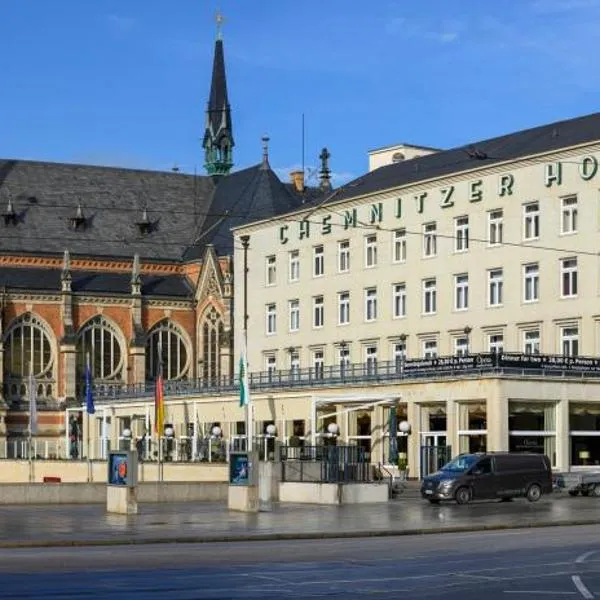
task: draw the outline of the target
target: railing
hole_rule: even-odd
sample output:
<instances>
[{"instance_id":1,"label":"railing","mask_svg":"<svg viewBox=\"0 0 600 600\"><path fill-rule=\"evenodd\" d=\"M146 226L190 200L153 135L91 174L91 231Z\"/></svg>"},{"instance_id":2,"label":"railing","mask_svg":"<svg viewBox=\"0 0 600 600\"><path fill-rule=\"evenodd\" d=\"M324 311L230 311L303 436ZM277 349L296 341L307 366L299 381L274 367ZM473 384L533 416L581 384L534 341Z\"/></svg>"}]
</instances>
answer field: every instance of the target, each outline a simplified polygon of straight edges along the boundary
<instances>
[{"instance_id":1,"label":"railing","mask_svg":"<svg viewBox=\"0 0 600 600\"><path fill-rule=\"evenodd\" d=\"M530 355L511 353L498 353L442 357L427 359L402 359L372 363L356 363L300 369L266 371L249 373L249 387L255 391L287 388L318 387L368 383L386 383L408 380L437 379L491 375L499 375L523 377L528 376L547 376L569 378L600 378L600 359L593 357L574 357L551 355ZM169 381L164 382L164 397L191 395L222 395L236 393L239 389L239 379L234 376L208 380L196 379ZM94 398L99 404L112 403L138 398L153 397L155 390L154 381L141 384L100 384L94 387Z\"/></svg>"}]
</instances>

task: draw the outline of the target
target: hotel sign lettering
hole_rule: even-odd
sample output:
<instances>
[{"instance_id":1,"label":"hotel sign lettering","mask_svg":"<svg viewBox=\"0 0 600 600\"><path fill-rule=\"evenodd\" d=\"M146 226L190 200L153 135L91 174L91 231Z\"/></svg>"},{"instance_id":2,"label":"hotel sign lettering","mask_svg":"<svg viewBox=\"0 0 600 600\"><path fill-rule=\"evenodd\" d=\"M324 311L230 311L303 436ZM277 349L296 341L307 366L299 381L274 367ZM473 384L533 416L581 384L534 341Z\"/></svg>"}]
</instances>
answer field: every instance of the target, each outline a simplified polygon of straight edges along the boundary
<instances>
[{"instance_id":1,"label":"hotel sign lettering","mask_svg":"<svg viewBox=\"0 0 600 600\"><path fill-rule=\"evenodd\" d=\"M385 205L382 201L358 208L353 208L320 217L301 219L293 224L284 224L279 227L279 242L284 245L294 236L299 240L307 239L314 235L327 235L332 233L334 225L346 230L367 224L375 226L383 221ZM392 210L395 219L402 219L405 206L413 204L415 212L422 215L430 202L438 202L442 208L452 207L460 196L472 203L484 201L483 179L474 179L458 186L452 185L432 191L425 191L409 196L398 197L393 201ZM579 177L584 181L589 181L597 176L599 169L599 160L591 154L578 159L576 166L569 162L568 167L577 169ZM544 185L549 188L561 185L563 180L563 169L567 167L560 162L542 164ZM512 196L517 187L515 176L511 173L504 173L497 176L496 183L496 195L501 198Z\"/></svg>"}]
</instances>

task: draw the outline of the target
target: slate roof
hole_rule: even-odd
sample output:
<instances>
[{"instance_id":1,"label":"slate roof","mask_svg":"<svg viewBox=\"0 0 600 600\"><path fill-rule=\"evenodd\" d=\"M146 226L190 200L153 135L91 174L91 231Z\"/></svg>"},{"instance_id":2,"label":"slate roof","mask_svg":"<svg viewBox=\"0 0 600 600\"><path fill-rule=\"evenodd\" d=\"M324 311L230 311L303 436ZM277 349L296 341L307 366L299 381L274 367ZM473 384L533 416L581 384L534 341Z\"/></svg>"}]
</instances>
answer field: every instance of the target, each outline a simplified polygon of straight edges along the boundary
<instances>
[{"instance_id":1,"label":"slate roof","mask_svg":"<svg viewBox=\"0 0 600 600\"><path fill-rule=\"evenodd\" d=\"M299 208L302 204L302 198L297 194L292 193L288 187L280 181L276 174L268 167L258 165L233 173L221 179L215 192L213 206L219 208L211 211L204 224L203 232L196 246L189 248L184 257L186 261L200 256L204 245L210 243L214 245L217 255L233 255L233 237L230 229L250 222L269 218ZM230 215L225 219L224 214Z\"/></svg>"},{"instance_id":2,"label":"slate roof","mask_svg":"<svg viewBox=\"0 0 600 600\"><path fill-rule=\"evenodd\" d=\"M553 123L466 145L379 168L364 175L339 188L327 199L326 203L335 202L429 179L462 172L508 160L523 158L527 156L560 149L566 147L600 140L600 112L584 116ZM482 158L470 157L476 150Z\"/></svg>"},{"instance_id":3,"label":"slate roof","mask_svg":"<svg viewBox=\"0 0 600 600\"><path fill-rule=\"evenodd\" d=\"M193 176L176 173L15 160L0 160L0 213L5 213L9 197L20 220L16 226L6 226L0 217L0 253L40 253L61 254L66 248L74 255L122 257L130 258L136 253L147 259L180 260L187 247L197 238L211 203L215 185L211 178ZM86 228L75 231L69 228L69 219L75 216L79 202L88 221ZM136 223L142 220L143 206L147 207L149 220L153 225L153 231L145 236L141 234Z\"/></svg>"},{"instance_id":4,"label":"slate roof","mask_svg":"<svg viewBox=\"0 0 600 600\"><path fill-rule=\"evenodd\" d=\"M61 290L61 269L29 267L0 267L0 286L8 289L47 292L56 292ZM118 273L82 270L71 270L73 293L124 294L128 296L131 292L131 275L127 273ZM193 298L193 290L184 276L176 275L143 275L141 276L142 284L142 296L157 296L175 298Z\"/></svg>"}]
</instances>

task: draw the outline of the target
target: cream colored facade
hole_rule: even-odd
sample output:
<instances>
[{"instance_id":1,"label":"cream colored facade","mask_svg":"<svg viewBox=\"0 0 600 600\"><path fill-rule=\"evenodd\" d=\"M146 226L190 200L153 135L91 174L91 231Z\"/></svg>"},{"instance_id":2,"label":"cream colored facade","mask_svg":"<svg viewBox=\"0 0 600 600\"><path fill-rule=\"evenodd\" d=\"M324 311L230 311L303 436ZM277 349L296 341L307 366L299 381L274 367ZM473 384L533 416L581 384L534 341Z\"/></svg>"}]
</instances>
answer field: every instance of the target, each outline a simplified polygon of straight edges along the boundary
<instances>
[{"instance_id":1,"label":"cream colored facade","mask_svg":"<svg viewBox=\"0 0 600 600\"><path fill-rule=\"evenodd\" d=\"M314 376L343 362L375 369L422 357L515 352L531 354L596 356L600 348L600 263L596 250L600 236L600 142L486 166L475 158L471 170L329 204L235 230L235 236L248 235L248 351L250 372L269 371L274 379L281 373L310 370ZM401 408L412 428L408 453L412 474L423 471L420 447L451 445L453 452L477 449L478 436L486 436L482 447L491 450L544 450L559 470L600 464L599 428L600 388L595 377L567 378L525 372L519 378L466 375L453 380L399 381L386 386L383 395ZM385 459L385 418L376 401L368 410L371 459ZM362 396L367 404L378 379L365 377L362 384L337 397L338 419ZM240 348L243 318L243 290L238 274L235 291L236 350ZM237 243L234 273L243 273L243 252ZM479 414L471 420L468 407Z\"/></svg>"},{"instance_id":2,"label":"cream colored facade","mask_svg":"<svg viewBox=\"0 0 600 600\"><path fill-rule=\"evenodd\" d=\"M372 171L380 167L431 154L438 151L437 149L426 147L407 144L398 144L376 149L369 151L368 155L369 161L369 171Z\"/></svg>"}]
</instances>

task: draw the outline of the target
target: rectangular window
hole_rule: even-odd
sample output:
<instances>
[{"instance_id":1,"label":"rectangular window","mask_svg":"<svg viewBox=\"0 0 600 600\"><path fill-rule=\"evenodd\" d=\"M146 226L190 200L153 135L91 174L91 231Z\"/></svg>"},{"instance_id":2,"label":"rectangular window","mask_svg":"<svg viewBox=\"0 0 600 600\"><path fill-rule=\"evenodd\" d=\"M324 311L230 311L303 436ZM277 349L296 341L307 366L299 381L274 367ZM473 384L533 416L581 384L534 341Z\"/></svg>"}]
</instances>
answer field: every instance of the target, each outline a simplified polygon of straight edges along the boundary
<instances>
[{"instance_id":1,"label":"rectangular window","mask_svg":"<svg viewBox=\"0 0 600 600\"><path fill-rule=\"evenodd\" d=\"M393 262L397 263L406 261L406 229L400 229L393 232Z\"/></svg>"},{"instance_id":2,"label":"rectangular window","mask_svg":"<svg viewBox=\"0 0 600 600\"><path fill-rule=\"evenodd\" d=\"M561 296L564 298L577 296L578 290L578 279L577 258L561 259Z\"/></svg>"},{"instance_id":3,"label":"rectangular window","mask_svg":"<svg viewBox=\"0 0 600 600\"><path fill-rule=\"evenodd\" d=\"M561 343L563 356L577 356L579 353L579 334L577 325L570 327L563 327L561 330Z\"/></svg>"},{"instance_id":4,"label":"rectangular window","mask_svg":"<svg viewBox=\"0 0 600 600\"><path fill-rule=\"evenodd\" d=\"M269 304L266 308L266 330L267 334L276 334L276 304Z\"/></svg>"},{"instance_id":5,"label":"rectangular window","mask_svg":"<svg viewBox=\"0 0 600 600\"><path fill-rule=\"evenodd\" d=\"M350 293L347 291L338 293L338 324L343 325L350 323Z\"/></svg>"},{"instance_id":6,"label":"rectangular window","mask_svg":"<svg viewBox=\"0 0 600 600\"><path fill-rule=\"evenodd\" d=\"M488 351L494 354L498 354L503 352L503 334L492 334L488 336Z\"/></svg>"},{"instance_id":7,"label":"rectangular window","mask_svg":"<svg viewBox=\"0 0 600 600\"><path fill-rule=\"evenodd\" d=\"M488 285L489 289L488 298L489 306L498 306L503 304L503 269L494 269L489 271L488 272Z\"/></svg>"},{"instance_id":8,"label":"rectangular window","mask_svg":"<svg viewBox=\"0 0 600 600\"><path fill-rule=\"evenodd\" d=\"M497 209L489 212L488 211L489 245L500 245L503 241L503 209Z\"/></svg>"},{"instance_id":9,"label":"rectangular window","mask_svg":"<svg viewBox=\"0 0 600 600\"><path fill-rule=\"evenodd\" d=\"M464 310L468 309L469 301L468 290L469 292L468 281L468 274L462 274L455 276L455 310Z\"/></svg>"},{"instance_id":10,"label":"rectangular window","mask_svg":"<svg viewBox=\"0 0 600 600\"><path fill-rule=\"evenodd\" d=\"M436 311L437 300L437 296L436 279L428 279L423 281L423 314L434 314Z\"/></svg>"},{"instance_id":11,"label":"rectangular window","mask_svg":"<svg viewBox=\"0 0 600 600\"><path fill-rule=\"evenodd\" d=\"M423 224L423 257L431 257L437 255L437 225L435 222Z\"/></svg>"},{"instance_id":12,"label":"rectangular window","mask_svg":"<svg viewBox=\"0 0 600 600\"><path fill-rule=\"evenodd\" d=\"M365 290L365 321L372 321L376 320L377 316L377 292L376 288L370 288Z\"/></svg>"},{"instance_id":13,"label":"rectangular window","mask_svg":"<svg viewBox=\"0 0 600 600\"><path fill-rule=\"evenodd\" d=\"M523 335L523 349L525 354L540 354L540 330L531 330L529 331L525 331Z\"/></svg>"},{"instance_id":14,"label":"rectangular window","mask_svg":"<svg viewBox=\"0 0 600 600\"><path fill-rule=\"evenodd\" d=\"M298 331L300 327L300 313L299 300L296 299L289 302L289 331Z\"/></svg>"},{"instance_id":15,"label":"rectangular window","mask_svg":"<svg viewBox=\"0 0 600 600\"><path fill-rule=\"evenodd\" d=\"M350 364L350 351L348 345L340 345L338 349L338 364L342 370L349 368Z\"/></svg>"},{"instance_id":16,"label":"rectangular window","mask_svg":"<svg viewBox=\"0 0 600 600\"><path fill-rule=\"evenodd\" d=\"M314 377L319 379L323 378L324 362L324 354L323 350L315 350L312 354L312 366L314 374Z\"/></svg>"},{"instance_id":17,"label":"rectangular window","mask_svg":"<svg viewBox=\"0 0 600 600\"><path fill-rule=\"evenodd\" d=\"M561 234L569 234L577 232L578 222L578 201L576 196L570 196L572 197L562 198L561 202L562 206L561 219Z\"/></svg>"},{"instance_id":18,"label":"rectangular window","mask_svg":"<svg viewBox=\"0 0 600 600\"><path fill-rule=\"evenodd\" d=\"M404 341L393 343L392 352L396 370L396 372L400 372L403 366L407 355L406 342Z\"/></svg>"},{"instance_id":19,"label":"rectangular window","mask_svg":"<svg viewBox=\"0 0 600 600\"><path fill-rule=\"evenodd\" d=\"M348 272L350 269L350 240L343 240L338 243L338 272Z\"/></svg>"},{"instance_id":20,"label":"rectangular window","mask_svg":"<svg viewBox=\"0 0 600 600\"><path fill-rule=\"evenodd\" d=\"M299 379L300 365L300 356L298 351L294 350L290 352L290 368L291 374L293 379Z\"/></svg>"},{"instance_id":21,"label":"rectangular window","mask_svg":"<svg viewBox=\"0 0 600 600\"><path fill-rule=\"evenodd\" d=\"M270 381L273 377L275 373L276 369L276 360L275 356L270 355L265 357L265 368L267 372Z\"/></svg>"},{"instance_id":22,"label":"rectangular window","mask_svg":"<svg viewBox=\"0 0 600 600\"><path fill-rule=\"evenodd\" d=\"M324 300L323 296L318 296L313 299L313 327L318 328L323 327L324 323Z\"/></svg>"},{"instance_id":23,"label":"rectangular window","mask_svg":"<svg viewBox=\"0 0 600 600\"><path fill-rule=\"evenodd\" d=\"M369 345L365 347L365 362L367 374L372 375L376 373L377 369L377 345Z\"/></svg>"},{"instance_id":24,"label":"rectangular window","mask_svg":"<svg viewBox=\"0 0 600 600\"><path fill-rule=\"evenodd\" d=\"M406 295L406 284L404 283L393 284L393 318L401 318L406 316L406 304L407 300Z\"/></svg>"},{"instance_id":25,"label":"rectangular window","mask_svg":"<svg viewBox=\"0 0 600 600\"><path fill-rule=\"evenodd\" d=\"M469 216L462 216L455 219L455 252L463 252L469 249Z\"/></svg>"},{"instance_id":26,"label":"rectangular window","mask_svg":"<svg viewBox=\"0 0 600 600\"><path fill-rule=\"evenodd\" d=\"M533 263L524 266L523 270L524 284L524 301L527 302L539 301L539 267L538 263Z\"/></svg>"},{"instance_id":27,"label":"rectangular window","mask_svg":"<svg viewBox=\"0 0 600 600\"><path fill-rule=\"evenodd\" d=\"M377 266L377 235L369 235L365 237L365 267L370 268Z\"/></svg>"},{"instance_id":28,"label":"rectangular window","mask_svg":"<svg viewBox=\"0 0 600 600\"><path fill-rule=\"evenodd\" d=\"M299 280L300 276L300 261L299 250L294 250L289 253L289 281L291 282Z\"/></svg>"},{"instance_id":29,"label":"rectangular window","mask_svg":"<svg viewBox=\"0 0 600 600\"><path fill-rule=\"evenodd\" d=\"M324 276L324 246L320 245L313 248L313 273L314 277Z\"/></svg>"},{"instance_id":30,"label":"rectangular window","mask_svg":"<svg viewBox=\"0 0 600 600\"><path fill-rule=\"evenodd\" d=\"M276 256L273 255L266 258L266 285L269 286L275 285L276 281Z\"/></svg>"},{"instance_id":31,"label":"rectangular window","mask_svg":"<svg viewBox=\"0 0 600 600\"><path fill-rule=\"evenodd\" d=\"M469 353L469 341L467 337L459 337L454 339L454 352L455 356L467 356Z\"/></svg>"},{"instance_id":32,"label":"rectangular window","mask_svg":"<svg viewBox=\"0 0 600 600\"><path fill-rule=\"evenodd\" d=\"M539 238L540 232L540 219L539 202L526 203L523 208L524 226L523 236L524 240L530 240Z\"/></svg>"},{"instance_id":33,"label":"rectangular window","mask_svg":"<svg viewBox=\"0 0 600 600\"><path fill-rule=\"evenodd\" d=\"M437 340L423 340L423 357L426 359L432 359L437 358L438 354L438 347Z\"/></svg>"}]
</instances>

